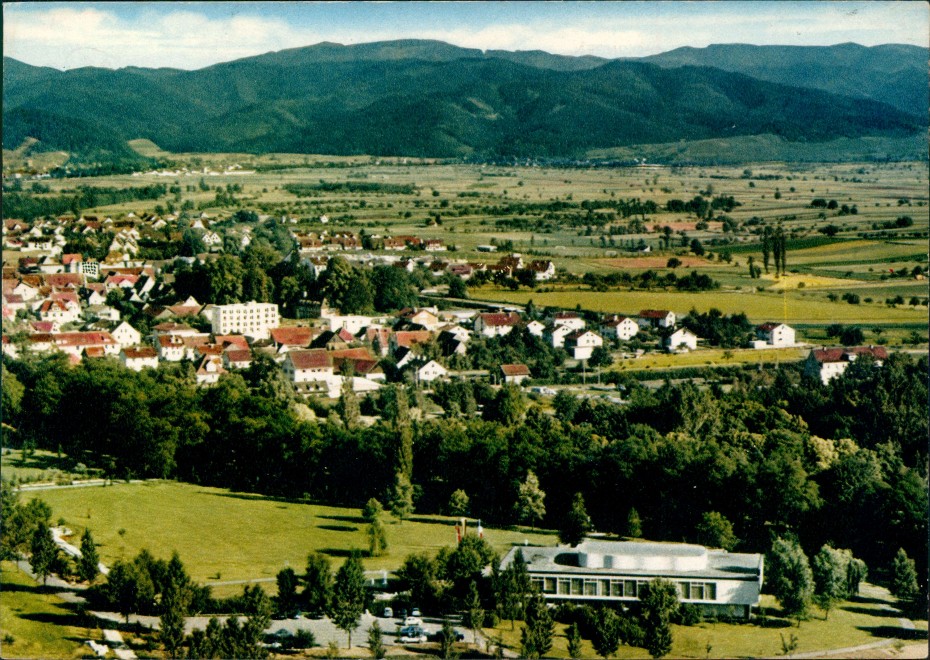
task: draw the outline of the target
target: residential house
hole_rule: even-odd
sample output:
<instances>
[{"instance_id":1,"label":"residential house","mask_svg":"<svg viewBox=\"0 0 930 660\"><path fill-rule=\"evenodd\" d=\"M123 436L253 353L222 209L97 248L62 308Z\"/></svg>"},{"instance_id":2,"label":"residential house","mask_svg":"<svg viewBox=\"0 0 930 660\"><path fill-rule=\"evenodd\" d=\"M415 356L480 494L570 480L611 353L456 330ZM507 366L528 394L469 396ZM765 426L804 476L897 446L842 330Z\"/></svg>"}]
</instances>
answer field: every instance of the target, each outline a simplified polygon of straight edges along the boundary
<instances>
[{"instance_id":1,"label":"residential house","mask_svg":"<svg viewBox=\"0 0 930 660\"><path fill-rule=\"evenodd\" d=\"M673 328L676 324L676 318L675 313L667 310L641 310L639 314L638 322L641 328Z\"/></svg>"},{"instance_id":2,"label":"residential house","mask_svg":"<svg viewBox=\"0 0 930 660\"><path fill-rule=\"evenodd\" d=\"M857 347L844 347L813 349L809 354L804 365L804 373L809 376L819 377L825 385L833 379L845 372L849 365L857 359L867 356L874 360L874 364L880 367L888 357L887 348L880 346L861 346Z\"/></svg>"},{"instance_id":3,"label":"residential house","mask_svg":"<svg viewBox=\"0 0 930 660\"><path fill-rule=\"evenodd\" d=\"M474 324L474 330L484 336L489 337L503 336L508 334L522 322L520 315L513 312L505 313L484 313L477 315Z\"/></svg>"},{"instance_id":4,"label":"residential house","mask_svg":"<svg viewBox=\"0 0 930 660\"><path fill-rule=\"evenodd\" d=\"M596 333L590 330L576 330L565 338L565 347L573 358L577 360L586 360L590 358L594 349L603 346L603 338Z\"/></svg>"},{"instance_id":5,"label":"residential house","mask_svg":"<svg viewBox=\"0 0 930 660\"><path fill-rule=\"evenodd\" d=\"M400 311L397 315L400 320L406 323L411 324L418 325L427 330L434 331L440 326L441 322L437 315L437 310L424 308L412 309L408 308Z\"/></svg>"},{"instance_id":6,"label":"residential house","mask_svg":"<svg viewBox=\"0 0 930 660\"><path fill-rule=\"evenodd\" d=\"M535 260L529 263L528 269L533 272L536 281L547 281L553 279L556 275L556 269L554 263L549 260Z\"/></svg>"},{"instance_id":7,"label":"residential house","mask_svg":"<svg viewBox=\"0 0 930 660\"><path fill-rule=\"evenodd\" d=\"M223 364L226 369L245 369L251 366L252 362L252 353L248 348L244 349L236 348L227 348L223 354Z\"/></svg>"},{"instance_id":8,"label":"residential house","mask_svg":"<svg viewBox=\"0 0 930 660\"><path fill-rule=\"evenodd\" d=\"M291 382L296 384L314 381L324 381L334 376L332 360L330 353L324 349L313 349L309 350L290 350L285 357L282 369Z\"/></svg>"},{"instance_id":9,"label":"residential house","mask_svg":"<svg viewBox=\"0 0 930 660\"><path fill-rule=\"evenodd\" d=\"M315 336L319 334L318 329L302 326L283 326L269 330L274 347L278 353L285 353L291 350L298 349L304 349L309 347Z\"/></svg>"},{"instance_id":10,"label":"residential house","mask_svg":"<svg viewBox=\"0 0 930 660\"><path fill-rule=\"evenodd\" d=\"M40 303L36 311L39 319L45 321L54 321L62 324L71 323L79 320L81 311L80 306L72 301L68 300L52 300L46 299Z\"/></svg>"},{"instance_id":11,"label":"residential house","mask_svg":"<svg viewBox=\"0 0 930 660\"><path fill-rule=\"evenodd\" d=\"M186 347L182 336L170 334L160 334L156 336L156 348L158 352L159 359L164 361L177 362L183 360L186 354Z\"/></svg>"},{"instance_id":12,"label":"residential house","mask_svg":"<svg viewBox=\"0 0 930 660\"><path fill-rule=\"evenodd\" d=\"M549 326L544 333L544 339L548 341L554 348L561 348L565 346L565 341L568 336L578 331L568 325L559 325L555 326Z\"/></svg>"},{"instance_id":13,"label":"residential house","mask_svg":"<svg viewBox=\"0 0 930 660\"><path fill-rule=\"evenodd\" d=\"M557 326L566 326L573 330L580 330L586 328L586 323L582 317L576 312L570 312L562 311L554 314L551 320L552 325Z\"/></svg>"},{"instance_id":14,"label":"residential house","mask_svg":"<svg viewBox=\"0 0 930 660\"><path fill-rule=\"evenodd\" d=\"M537 320L532 320L526 324L526 329L531 335L539 337L543 337L545 333L546 327L543 323Z\"/></svg>"},{"instance_id":15,"label":"residential house","mask_svg":"<svg viewBox=\"0 0 930 660\"><path fill-rule=\"evenodd\" d=\"M136 346L142 343L142 338L141 333L128 323L124 321L117 326L111 333L111 334L120 346L125 347Z\"/></svg>"},{"instance_id":16,"label":"residential house","mask_svg":"<svg viewBox=\"0 0 930 660\"><path fill-rule=\"evenodd\" d=\"M141 347L137 348L125 347L120 351L119 358L123 366L138 372L145 368L157 368L159 363L158 357L158 353L154 347Z\"/></svg>"},{"instance_id":17,"label":"residential house","mask_svg":"<svg viewBox=\"0 0 930 660\"><path fill-rule=\"evenodd\" d=\"M523 364L504 364L500 366L500 373L503 383L519 385L524 381L532 377L529 368Z\"/></svg>"},{"instance_id":18,"label":"residential house","mask_svg":"<svg viewBox=\"0 0 930 660\"><path fill-rule=\"evenodd\" d=\"M416 377L419 382L431 382L438 379L447 377L448 373L448 370L434 360L430 360L430 361L419 367L416 372Z\"/></svg>"},{"instance_id":19,"label":"residential house","mask_svg":"<svg viewBox=\"0 0 930 660\"><path fill-rule=\"evenodd\" d=\"M217 383L221 375L228 373L223 366L223 362L220 357L213 355L205 355L199 362L196 372L196 381L199 386L211 386Z\"/></svg>"},{"instance_id":20,"label":"residential house","mask_svg":"<svg viewBox=\"0 0 930 660\"><path fill-rule=\"evenodd\" d=\"M601 333L606 337L627 341L636 335L639 331L640 327L638 323L629 317L617 316L615 315L604 320L601 324L600 329Z\"/></svg>"},{"instance_id":21,"label":"residential house","mask_svg":"<svg viewBox=\"0 0 930 660\"><path fill-rule=\"evenodd\" d=\"M662 340L663 345L668 351L685 350L696 350L699 338L692 332L685 328L681 328Z\"/></svg>"},{"instance_id":22,"label":"residential house","mask_svg":"<svg viewBox=\"0 0 930 660\"><path fill-rule=\"evenodd\" d=\"M756 334L758 339L764 341L768 346L775 347L790 347L795 345L795 330L789 326L783 323L770 323L759 325L756 329Z\"/></svg>"}]
</instances>

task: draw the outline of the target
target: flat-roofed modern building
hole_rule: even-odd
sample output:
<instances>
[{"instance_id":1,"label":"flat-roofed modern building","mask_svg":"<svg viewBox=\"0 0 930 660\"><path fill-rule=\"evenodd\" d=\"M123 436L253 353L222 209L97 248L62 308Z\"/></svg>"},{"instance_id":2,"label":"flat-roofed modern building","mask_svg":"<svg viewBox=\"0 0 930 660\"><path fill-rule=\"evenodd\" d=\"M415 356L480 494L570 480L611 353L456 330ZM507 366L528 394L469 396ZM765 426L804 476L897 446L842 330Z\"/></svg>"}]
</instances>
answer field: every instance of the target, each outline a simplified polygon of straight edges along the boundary
<instances>
[{"instance_id":1,"label":"flat-roofed modern building","mask_svg":"<svg viewBox=\"0 0 930 660\"><path fill-rule=\"evenodd\" d=\"M653 578L663 578L677 585L680 602L696 604L707 614L749 619L752 607L758 605L763 578L763 556L759 554L732 553L697 545L674 543L593 541L588 540L575 547L560 546L554 547L522 546L511 549L502 562L503 568L511 564L518 551L522 551L531 580L547 600L556 601L633 603L638 600L639 590Z\"/></svg>"},{"instance_id":2,"label":"flat-roofed modern building","mask_svg":"<svg viewBox=\"0 0 930 660\"><path fill-rule=\"evenodd\" d=\"M212 331L215 335L242 334L255 339L269 339L271 329L278 327L279 323L278 305L270 303L258 303L254 301L246 303L223 305L217 305L213 307L211 317Z\"/></svg>"}]
</instances>

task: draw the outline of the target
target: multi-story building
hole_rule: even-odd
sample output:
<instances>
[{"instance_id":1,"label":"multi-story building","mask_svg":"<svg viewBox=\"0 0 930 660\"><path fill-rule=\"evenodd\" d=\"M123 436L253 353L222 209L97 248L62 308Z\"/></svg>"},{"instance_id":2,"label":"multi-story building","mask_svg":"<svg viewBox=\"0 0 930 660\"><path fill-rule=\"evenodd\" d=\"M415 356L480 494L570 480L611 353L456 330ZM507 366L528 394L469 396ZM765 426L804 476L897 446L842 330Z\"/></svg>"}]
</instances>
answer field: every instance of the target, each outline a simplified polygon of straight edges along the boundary
<instances>
[{"instance_id":1,"label":"multi-story building","mask_svg":"<svg viewBox=\"0 0 930 660\"><path fill-rule=\"evenodd\" d=\"M279 316L278 305L271 303L259 303L252 301L247 303L223 305L215 305L212 309L211 321L213 334L242 334L255 339L269 339L271 329L279 326Z\"/></svg>"}]
</instances>

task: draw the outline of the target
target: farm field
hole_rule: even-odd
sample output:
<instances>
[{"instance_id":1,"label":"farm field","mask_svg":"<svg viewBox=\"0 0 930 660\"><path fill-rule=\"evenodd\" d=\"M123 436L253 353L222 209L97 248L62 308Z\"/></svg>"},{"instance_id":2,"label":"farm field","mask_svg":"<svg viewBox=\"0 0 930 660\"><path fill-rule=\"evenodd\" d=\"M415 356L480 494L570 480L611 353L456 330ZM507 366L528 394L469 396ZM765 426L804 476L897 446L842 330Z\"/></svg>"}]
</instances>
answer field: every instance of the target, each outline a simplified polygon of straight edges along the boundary
<instances>
[{"instance_id":1,"label":"farm field","mask_svg":"<svg viewBox=\"0 0 930 660\"><path fill-rule=\"evenodd\" d=\"M568 308L579 306L585 310L607 313L634 315L643 309L668 309L683 315L693 308L702 313L714 307L726 314L745 312L752 322L760 323L771 320L802 324L855 323L886 325L917 323L926 322L926 310L919 308L890 308L882 304L867 304L853 305L843 302L832 303L821 296L794 292L789 295L763 292L721 291L698 293L655 291L618 291L596 292L588 289L564 288L552 292L514 291L488 287L471 293L475 299L524 305L531 300L538 307L550 306Z\"/></svg>"},{"instance_id":2,"label":"farm field","mask_svg":"<svg viewBox=\"0 0 930 660\"><path fill-rule=\"evenodd\" d=\"M36 495L52 506L54 521L63 518L78 540L85 527L91 529L105 565L121 558L130 559L145 547L157 557L168 559L176 550L193 578L201 583L273 578L286 565L302 571L309 551L326 553L337 567L354 548L367 552L366 525L359 510L273 500L260 496L173 482L147 482L139 484L120 484L104 487L50 490L21 496L26 500ZM414 515L409 521L385 524L390 548L384 557L363 559L365 570L395 570L410 553L425 551L433 552L456 543L455 518ZM541 531L484 529L484 537L502 554L515 543L554 544L556 536Z\"/></svg>"},{"instance_id":3,"label":"farm field","mask_svg":"<svg viewBox=\"0 0 930 660\"><path fill-rule=\"evenodd\" d=\"M100 631L82 626L78 618L61 599L50 593L43 593L41 586L19 570L12 562L5 561L0 564L0 589L3 595L0 601L0 632L4 658L84 658L88 650L83 644L84 640L101 638Z\"/></svg>"}]
</instances>

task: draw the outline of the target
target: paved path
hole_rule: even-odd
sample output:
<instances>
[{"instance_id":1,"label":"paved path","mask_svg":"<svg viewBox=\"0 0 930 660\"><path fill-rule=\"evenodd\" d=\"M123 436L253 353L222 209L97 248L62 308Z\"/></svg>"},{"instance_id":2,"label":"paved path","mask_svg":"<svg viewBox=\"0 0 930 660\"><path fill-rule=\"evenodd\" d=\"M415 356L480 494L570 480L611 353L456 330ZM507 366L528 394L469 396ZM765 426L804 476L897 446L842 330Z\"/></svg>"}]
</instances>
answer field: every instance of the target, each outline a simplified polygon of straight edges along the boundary
<instances>
[{"instance_id":1,"label":"paved path","mask_svg":"<svg viewBox=\"0 0 930 660\"><path fill-rule=\"evenodd\" d=\"M891 646L900 640L894 638L890 638L857 646L793 654L786 657L798 659L815 658L835 656L847 657L857 653ZM864 597L881 601L886 603L880 610L901 614L899 610L887 603L894 601L887 588L863 582L860 593ZM898 621L902 630L907 631L916 629L915 623L906 617L899 617Z\"/></svg>"}]
</instances>

